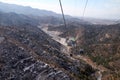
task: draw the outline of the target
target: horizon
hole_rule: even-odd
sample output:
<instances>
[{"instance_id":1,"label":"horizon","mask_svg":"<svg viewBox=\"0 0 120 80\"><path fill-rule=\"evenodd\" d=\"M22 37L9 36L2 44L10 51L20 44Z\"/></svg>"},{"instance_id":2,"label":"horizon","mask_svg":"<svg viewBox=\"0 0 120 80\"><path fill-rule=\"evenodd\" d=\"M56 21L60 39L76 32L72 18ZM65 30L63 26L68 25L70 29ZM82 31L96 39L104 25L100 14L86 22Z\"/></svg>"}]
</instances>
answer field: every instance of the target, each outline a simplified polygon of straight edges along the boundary
<instances>
[{"instance_id":1,"label":"horizon","mask_svg":"<svg viewBox=\"0 0 120 80\"><path fill-rule=\"evenodd\" d=\"M105 0L98 1L92 0L90 1L88 0L88 2L85 12L84 18L90 18L101 19L120 20L120 4L119 6L120 1L119 0L113 1L115 0L109 0L103 1ZM24 6L30 6L30 7L39 9L52 11L57 13L61 14L61 10L60 8L59 1L57 0L49 0L51 1L45 0L28 0L30 1L26 0L21 0L23 1L19 0L0 0L0 2L11 4L14 4ZM77 1L71 0L61 0L62 2L64 13L66 15L68 15L76 17L83 17L83 10L85 6L86 0L75 0ZM78 4L82 3L81 4L81 5ZM102 7L101 5L102 3Z\"/></svg>"}]
</instances>

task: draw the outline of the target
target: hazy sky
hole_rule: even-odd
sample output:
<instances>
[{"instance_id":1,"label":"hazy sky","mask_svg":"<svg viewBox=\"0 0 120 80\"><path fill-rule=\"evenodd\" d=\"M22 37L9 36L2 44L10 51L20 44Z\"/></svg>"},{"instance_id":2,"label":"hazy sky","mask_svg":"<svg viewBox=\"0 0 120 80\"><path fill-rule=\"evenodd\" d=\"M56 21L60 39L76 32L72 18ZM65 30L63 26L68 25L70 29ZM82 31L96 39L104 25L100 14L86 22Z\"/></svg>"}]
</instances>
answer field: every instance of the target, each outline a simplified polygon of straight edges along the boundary
<instances>
[{"instance_id":1,"label":"hazy sky","mask_svg":"<svg viewBox=\"0 0 120 80\"><path fill-rule=\"evenodd\" d=\"M120 0L88 0L88 4L85 12L85 17L103 18L108 19L120 19ZM34 8L44 9L53 11L59 13L61 13L59 4L59 0L0 0L2 2L4 2L9 3L22 5L26 6L30 6ZM67 14L74 16L79 16L81 17L83 13L83 11L85 4L86 0L61 0L63 5L64 13Z\"/></svg>"}]
</instances>

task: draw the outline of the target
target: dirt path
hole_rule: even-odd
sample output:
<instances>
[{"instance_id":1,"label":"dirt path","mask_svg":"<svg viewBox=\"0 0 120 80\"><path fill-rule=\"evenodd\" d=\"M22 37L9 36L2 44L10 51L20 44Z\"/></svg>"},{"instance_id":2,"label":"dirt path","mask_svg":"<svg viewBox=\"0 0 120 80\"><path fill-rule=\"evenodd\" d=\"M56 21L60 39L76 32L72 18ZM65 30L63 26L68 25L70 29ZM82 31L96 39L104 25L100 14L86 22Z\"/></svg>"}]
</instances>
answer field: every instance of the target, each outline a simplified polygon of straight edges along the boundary
<instances>
[{"instance_id":1,"label":"dirt path","mask_svg":"<svg viewBox=\"0 0 120 80\"><path fill-rule=\"evenodd\" d=\"M38 26L38 28L39 28L49 35L49 36L53 37L51 38L65 46L67 46L66 41L66 39L64 38L59 37L60 34L62 34L62 32L54 31L48 31L48 27L46 26L42 27L42 28Z\"/></svg>"}]
</instances>

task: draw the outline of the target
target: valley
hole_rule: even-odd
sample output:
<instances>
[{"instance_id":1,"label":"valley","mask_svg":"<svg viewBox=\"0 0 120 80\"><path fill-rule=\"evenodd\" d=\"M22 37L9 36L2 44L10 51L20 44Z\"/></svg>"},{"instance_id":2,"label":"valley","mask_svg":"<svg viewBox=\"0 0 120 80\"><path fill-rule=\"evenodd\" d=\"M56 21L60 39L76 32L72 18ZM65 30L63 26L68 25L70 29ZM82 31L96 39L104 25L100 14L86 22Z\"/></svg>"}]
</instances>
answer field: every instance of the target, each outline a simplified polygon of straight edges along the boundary
<instances>
[{"instance_id":1,"label":"valley","mask_svg":"<svg viewBox=\"0 0 120 80\"><path fill-rule=\"evenodd\" d=\"M66 20L67 22L66 26L64 26L62 17L61 15L51 11L37 9L29 7L11 4L4 3L0 2L0 80L119 80L120 78L120 22L115 20L105 20L90 18L77 18L67 15L65 15Z\"/></svg>"}]
</instances>

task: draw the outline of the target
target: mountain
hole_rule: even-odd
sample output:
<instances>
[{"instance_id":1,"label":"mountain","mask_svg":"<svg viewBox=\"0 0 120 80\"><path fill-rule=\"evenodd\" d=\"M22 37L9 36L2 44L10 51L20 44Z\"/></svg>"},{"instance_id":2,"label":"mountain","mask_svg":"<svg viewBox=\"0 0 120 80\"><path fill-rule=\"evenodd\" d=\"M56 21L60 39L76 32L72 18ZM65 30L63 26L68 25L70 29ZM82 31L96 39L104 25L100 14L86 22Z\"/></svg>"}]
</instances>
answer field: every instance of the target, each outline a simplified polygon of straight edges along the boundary
<instances>
[{"instance_id":1,"label":"mountain","mask_svg":"<svg viewBox=\"0 0 120 80\"><path fill-rule=\"evenodd\" d=\"M25 15L26 14L18 14L14 12L2 12L1 10L0 15L0 61L0 80L46 80L78 80L82 79L91 80L91 79L95 80L95 76L92 75L97 71L87 63L82 60L81 60L74 58L74 59L67 54L61 50L66 48L61 44L52 39L52 37L45 33L39 28L37 26L43 23L45 24L53 23L56 21L56 23L60 23L58 22L57 21L58 19L54 17L53 16L51 20L51 17L49 18L50 20L46 21L48 18L41 17L41 19L39 19ZM43 21L44 22L39 22L39 21ZM53 17L54 19L55 21L53 21ZM43 20L44 18L45 22Z\"/></svg>"},{"instance_id":2,"label":"mountain","mask_svg":"<svg viewBox=\"0 0 120 80\"><path fill-rule=\"evenodd\" d=\"M43 23L47 24L45 23L49 24L47 23L51 24L55 24L58 25L59 24L63 24L63 19L61 14L58 14L54 12L45 10L38 9L29 7L30 6L22 6L13 4L9 4L0 2L0 11L4 13L11 13L20 14L21 16L21 14L29 17L33 19L34 21L36 19L40 23L45 24ZM87 21L82 20L84 19L80 19L67 15L65 15L66 21L66 22L70 23L68 22L78 22L82 24L91 24Z\"/></svg>"},{"instance_id":3,"label":"mountain","mask_svg":"<svg viewBox=\"0 0 120 80\"><path fill-rule=\"evenodd\" d=\"M41 20L38 22L45 23L43 22L47 23L49 22L53 24L53 22L54 20L54 25L56 21L57 25L59 22L59 24L63 23L62 15L60 14L58 14L54 12L46 10L42 10L40 9L34 8L27 6L23 6L19 5L11 4L0 2L0 11L6 13L13 13L26 15L34 19ZM66 20L68 23L71 22L78 22L82 24L100 24L100 25L104 24L102 25L106 24L104 25L115 24L120 23L119 19L118 21L114 20L99 19L91 18L85 18L79 17L81 18L77 17L76 18L68 15L65 15ZM51 19L55 19L52 21L49 20L53 20Z\"/></svg>"},{"instance_id":4,"label":"mountain","mask_svg":"<svg viewBox=\"0 0 120 80\"><path fill-rule=\"evenodd\" d=\"M99 66L100 65L104 66L107 69L105 73L104 71L103 74L104 74L102 79L105 80L113 79L118 80L120 79L119 75L120 73L120 41L120 23L116 24L107 25L93 24L84 24L80 25L75 23L73 23L68 25L70 26L66 28L62 25L51 27L48 28L49 31L57 31L61 33L63 33L59 35L59 36L66 39L69 37L77 38L76 42L76 46L74 47L72 47L71 52L72 53L77 56L80 55L80 51L82 49L84 50L84 54L81 54L81 55L85 56L89 56L89 58Z\"/></svg>"},{"instance_id":5,"label":"mountain","mask_svg":"<svg viewBox=\"0 0 120 80\"><path fill-rule=\"evenodd\" d=\"M28 25L37 26L38 25L38 21L35 19L28 16L26 16L22 14L17 14L12 12L8 13L0 12L0 24L4 26L19 26Z\"/></svg>"},{"instance_id":6,"label":"mountain","mask_svg":"<svg viewBox=\"0 0 120 80\"><path fill-rule=\"evenodd\" d=\"M57 80L77 80L84 79L91 80L93 77L93 79L95 78L90 75L94 74L95 70L89 65L83 61L81 60L73 59L72 60L70 56L66 54L61 51L62 45L55 41L49 36L39 29L39 28L28 25L28 26L21 27L5 26L0 26L0 68L0 79L3 80L7 80L11 79L18 80L27 80L25 79L34 80Z\"/></svg>"},{"instance_id":7,"label":"mountain","mask_svg":"<svg viewBox=\"0 0 120 80\"><path fill-rule=\"evenodd\" d=\"M33 8L30 7L17 5L13 4L9 4L0 2L0 10L3 12L8 12L6 13L13 12L19 14L29 15L33 16L37 16L35 15L40 16L57 16L55 17L59 16L59 14L55 14L57 13L51 11L41 10Z\"/></svg>"}]
</instances>

